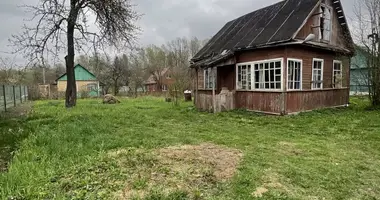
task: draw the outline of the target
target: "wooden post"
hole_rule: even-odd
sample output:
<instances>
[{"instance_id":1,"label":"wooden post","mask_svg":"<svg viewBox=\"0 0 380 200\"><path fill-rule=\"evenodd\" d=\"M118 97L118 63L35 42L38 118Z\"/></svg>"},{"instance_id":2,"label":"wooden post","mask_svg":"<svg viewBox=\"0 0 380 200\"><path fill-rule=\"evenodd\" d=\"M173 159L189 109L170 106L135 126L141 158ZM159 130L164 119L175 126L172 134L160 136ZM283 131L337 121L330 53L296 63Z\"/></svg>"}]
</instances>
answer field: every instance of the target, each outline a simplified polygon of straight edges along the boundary
<instances>
[{"instance_id":1,"label":"wooden post","mask_svg":"<svg viewBox=\"0 0 380 200\"><path fill-rule=\"evenodd\" d=\"M215 88L216 78L216 74L213 69L214 69L212 66L211 71L211 72L213 80L212 94L213 108L213 113L216 113L216 99Z\"/></svg>"},{"instance_id":2,"label":"wooden post","mask_svg":"<svg viewBox=\"0 0 380 200\"><path fill-rule=\"evenodd\" d=\"M18 106L17 105L16 98L15 87L13 84L13 95L14 107Z\"/></svg>"},{"instance_id":3,"label":"wooden post","mask_svg":"<svg viewBox=\"0 0 380 200\"><path fill-rule=\"evenodd\" d=\"M6 93L5 89L6 89L5 85L1 86L3 87L3 95L4 99L3 97L4 103L4 111L7 111L7 106L6 97Z\"/></svg>"},{"instance_id":4,"label":"wooden post","mask_svg":"<svg viewBox=\"0 0 380 200\"><path fill-rule=\"evenodd\" d=\"M22 103L23 102L22 95L22 86L20 84L19 88L20 86L20 102Z\"/></svg>"},{"instance_id":5,"label":"wooden post","mask_svg":"<svg viewBox=\"0 0 380 200\"><path fill-rule=\"evenodd\" d=\"M24 101L27 101L26 92L26 86L23 86L24 94Z\"/></svg>"}]
</instances>

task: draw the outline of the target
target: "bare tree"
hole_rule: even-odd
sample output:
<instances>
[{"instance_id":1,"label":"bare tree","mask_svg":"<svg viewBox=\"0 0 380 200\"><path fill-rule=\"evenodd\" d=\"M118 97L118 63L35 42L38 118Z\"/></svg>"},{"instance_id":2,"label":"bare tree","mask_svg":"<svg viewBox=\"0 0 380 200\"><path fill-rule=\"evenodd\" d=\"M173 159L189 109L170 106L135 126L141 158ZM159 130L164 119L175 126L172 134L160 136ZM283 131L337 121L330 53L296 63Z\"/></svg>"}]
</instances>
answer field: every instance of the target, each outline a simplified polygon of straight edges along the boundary
<instances>
[{"instance_id":1,"label":"bare tree","mask_svg":"<svg viewBox=\"0 0 380 200\"><path fill-rule=\"evenodd\" d=\"M17 68L16 63L14 59L6 58L1 58L0 56L0 83L15 83L19 81L18 75L20 75L19 72L21 71L17 70Z\"/></svg>"},{"instance_id":2,"label":"bare tree","mask_svg":"<svg viewBox=\"0 0 380 200\"><path fill-rule=\"evenodd\" d=\"M157 90L160 91L162 90L162 84L164 72L167 70L167 59L164 46L161 48L154 45L151 45L145 49L145 55L144 64L146 68L146 70L151 76L157 84Z\"/></svg>"},{"instance_id":3,"label":"bare tree","mask_svg":"<svg viewBox=\"0 0 380 200\"><path fill-rule=\"evenodd\" d=\"M74 68L75 49L82 50L91 43L94 49L110 46L121 47L130 45L135 38L135 34L138 29L134 22L138 19L139 15L134 10L129 0L40 0L37 6L25 6L28 11L32 12L33 16L32 21L37 21L37 25L33 26L24 26L24 32L19 35L14 35L11 40L12 44L16 47L16 52L21 52L32 61L38 61L44 63L44 56L51 54L55 56L59 56L65 46L67 55L65 57L67 78L66 101L66 107L72 107L76 105L76 101L77 95ZM89 22L90 15L95 17L94 25L99 29L95 32L90 31Z\"/></svg>"},{"instance_id":4,"label":"bare tree","mask_svg":"<svg viewBox=\"0 0 380 200\"><path fill-rule=\"evenodd\" d=\"M380 36L380 1L376 0L356 0L355 10L356 18L354 25L355 25L355 36L357 41L363 48L365 52L365 62L368 68L368 82L370 98L373 106L380 106Z\"/></svg>"},{"instance_id":5,"label":"bare tree","mask_svg":"<svg viewBox=\"0 0 380 200\"><path fill-rule=\"evenodd\" d=\"M129 85L133 92L136 98L138 95L138 91L140 88L144 89L144 83L147 78L150 74L146 72L145 67L146 60L145 55L145 50L143 49L138 49L136 52L132 52L129 57L130 68L129 72L130 74Z\"/></svg>"}]
</instances>

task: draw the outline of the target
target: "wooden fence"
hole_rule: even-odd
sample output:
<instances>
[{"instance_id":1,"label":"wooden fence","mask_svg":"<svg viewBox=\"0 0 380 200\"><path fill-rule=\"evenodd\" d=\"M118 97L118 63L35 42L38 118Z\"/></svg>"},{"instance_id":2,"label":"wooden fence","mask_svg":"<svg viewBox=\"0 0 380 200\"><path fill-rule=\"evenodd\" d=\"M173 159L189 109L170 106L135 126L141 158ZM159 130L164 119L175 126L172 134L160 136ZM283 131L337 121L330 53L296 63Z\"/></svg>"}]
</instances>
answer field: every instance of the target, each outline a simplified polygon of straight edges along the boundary
<instances>
[{"instance_id":1,"label":"wooden fence","mask_svg":"<svg viewBox=\"0 0 380 200\"><path fill-rule=\"evenodd\" d=\"M28 90L27 86L23 86L5 85L0 85L0 111L7 111L7 109L14 107L28 100Z\"/></svg>"}]
</instances>

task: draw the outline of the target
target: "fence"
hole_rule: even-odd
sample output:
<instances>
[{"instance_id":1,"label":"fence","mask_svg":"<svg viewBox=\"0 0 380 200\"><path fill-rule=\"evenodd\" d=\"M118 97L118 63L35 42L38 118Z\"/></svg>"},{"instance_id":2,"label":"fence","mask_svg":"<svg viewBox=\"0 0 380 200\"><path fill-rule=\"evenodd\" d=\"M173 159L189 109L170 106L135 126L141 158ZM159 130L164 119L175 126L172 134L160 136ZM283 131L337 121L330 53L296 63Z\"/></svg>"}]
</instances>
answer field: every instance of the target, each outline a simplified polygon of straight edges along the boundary
<instances>
[{"instance_id":1,"label":"fence","mask_svg":"<svg viewBox=\"0 0 380 200\"><path fill-rule=\"evenodd\" d=\"M7 109L14 107L28 100L28 90L27 86L20 86L4 85L0 85L0 111L7 111Z\"/></svg>"}]
</instances>

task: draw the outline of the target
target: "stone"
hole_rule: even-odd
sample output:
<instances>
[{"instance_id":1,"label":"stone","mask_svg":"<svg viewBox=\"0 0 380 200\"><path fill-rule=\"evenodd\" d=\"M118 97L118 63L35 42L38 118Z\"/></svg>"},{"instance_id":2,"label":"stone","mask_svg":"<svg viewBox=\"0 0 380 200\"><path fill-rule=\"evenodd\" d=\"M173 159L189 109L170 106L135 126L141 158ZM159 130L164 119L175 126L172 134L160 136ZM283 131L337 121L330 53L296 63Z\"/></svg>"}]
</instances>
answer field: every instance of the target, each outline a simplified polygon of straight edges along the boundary
<instances>
[{"instance_id":1,"label":"stone","mask_svg":"<svg viewBox=\"0 0 380 200\"><path fill-rule=\"evenodd\" d=\"M103 104L117 104L121 102L117 99L117 98L110 94L106 94L103 99Z\"/></svg>"}]
</instances>

